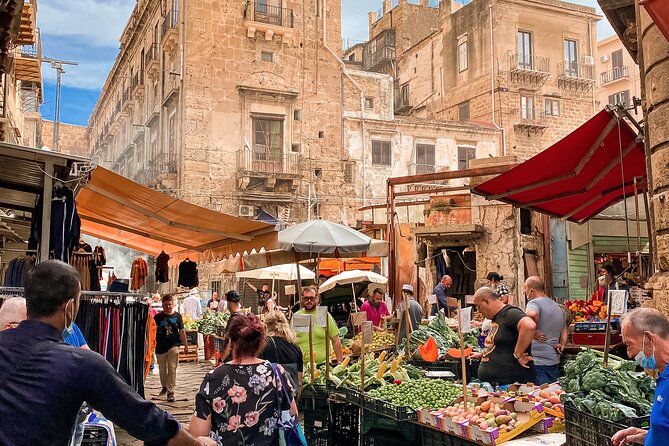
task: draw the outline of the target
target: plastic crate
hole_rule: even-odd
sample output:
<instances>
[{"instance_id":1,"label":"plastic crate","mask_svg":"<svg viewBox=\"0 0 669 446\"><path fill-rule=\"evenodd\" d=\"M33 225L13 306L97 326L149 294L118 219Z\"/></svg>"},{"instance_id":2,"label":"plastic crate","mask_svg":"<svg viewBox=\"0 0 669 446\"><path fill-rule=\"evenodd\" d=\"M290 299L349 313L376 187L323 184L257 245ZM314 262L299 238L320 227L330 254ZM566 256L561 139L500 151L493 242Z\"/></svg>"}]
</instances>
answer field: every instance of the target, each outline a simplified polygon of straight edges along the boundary
<instances>
[{"instance_id":1,"label":"plastic crate","mask_svg":"<svg viewBox=\"0 0 669 446\"><path fill-rule=\"evenodd\" d=\"M567 446L610 446L611 442L611 437L617 432L628 427L643 427L647 428L649 424L649 417L628 418L615 422L606 421L589 414L581 411L569 404L565 404L565 410L566 442Z\"/></svg>"},{"instance_id":2,"label":"plastic crate","mask_svg":"<svg viewBox=\"0 0 669 446\"><path fill-rule=\"evenodd\" d=\"M363 409L361 414L360 433L363 437L371 437L378 436L382 437L389 436L393 439L405 445L407 441L413 444L420 441L420 435L421 427L416 424L398 420L372 412Z\"/></svg>"},{"instance_id":3,"label":"plastic crate","mask_svg":"<svg viewBox=\"0 0 669 446\"><path fill-rule=\"evenodd\" d=\"M333 445L358 445L360 434L360 407L351 404L330 402L331 423L330 426L330 437Z\"/></svg>"},{"instance_id":4,"label":"plastic crate","mask_svg":"<svg viewBox=\"0 0 669 446\"><path fill-rule=\"evenodd\" d=\"M313 395L307 396L303 393L298 402L298 410L303 416L302 425L305 436L309 445L322 446L328 446L330 433L329 429L331 422L327 395L321 395L317 396Z\"/></svg>"},{"instance_id":5,"label":"plastic crate","mask_svg":"<svg viewBox=\"0 0 669 446\"><path fill-rule=\"evenodd\" d=\"M362 395L358 389L351 388L342 386L336 387L333 382L329 381L326 386L328 393L341 395L347 403L353 404L358 406L362 406Z\"/></svg>"},{"instance_id":6,"label":"plastic crate","mask_svg":"<svg viewBox=\"0 0 669 446\"><path fill-rule=\"evenodd\" d=\"M103 427L98 426L86 425L84 428L83 438L81 444L88 446L106 446L108 442L108 431Z\"/></svg>"},{"instance_id":7,"label":"plastic crate","mask_svg":"<svg viewBox=\"0 0 669 446\"><path fill-rule=\"evenodd\" d=\"M448 434L432 429L427 428L423 428L421 434L422 442L422 446L452 446L452 438Z\"/></svg>"}]
</instances>

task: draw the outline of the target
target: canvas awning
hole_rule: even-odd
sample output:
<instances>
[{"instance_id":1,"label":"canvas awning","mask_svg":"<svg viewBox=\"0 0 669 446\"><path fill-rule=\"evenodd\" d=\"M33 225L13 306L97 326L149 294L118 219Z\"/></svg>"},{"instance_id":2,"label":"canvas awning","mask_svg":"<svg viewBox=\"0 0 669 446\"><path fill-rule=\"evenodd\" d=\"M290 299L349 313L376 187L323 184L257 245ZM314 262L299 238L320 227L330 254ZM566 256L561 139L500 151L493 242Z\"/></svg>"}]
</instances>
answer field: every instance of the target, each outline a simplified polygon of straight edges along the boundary
<instances>
[{"instance_id":1,"label":"canvas awning","mask_svg":"<svg viewBox=\"0 0 669 446\"><path fill-rule=\"evenodd\" d=\"M646 163L643 140L640 135L636 134L625 120L619 119L613 111L607 109L600 112L576 130L552 146L520 165L474 188L473 192L492 200L498 200L582 224L610 206L634 194L635 187L639 193L646 189Z\"/></svg>"},{"instance_id":2,"label":"canvas awning","mask_svg":"<svg viewBox=\"0 0 669 446\"><path fill-rule=\"evenodd\" d=\"M210 210L156 191L101 167L96 167L86 185L77 195L77 210L82 221L81 229L83 233L153 255L158 255L162 250L171 255L188 251L205 252L214 252L216 257L221 258L228 255L260 248L271 249L277 247L277 233L273 225L235 217Z\"/></svg>"}]
</instances>

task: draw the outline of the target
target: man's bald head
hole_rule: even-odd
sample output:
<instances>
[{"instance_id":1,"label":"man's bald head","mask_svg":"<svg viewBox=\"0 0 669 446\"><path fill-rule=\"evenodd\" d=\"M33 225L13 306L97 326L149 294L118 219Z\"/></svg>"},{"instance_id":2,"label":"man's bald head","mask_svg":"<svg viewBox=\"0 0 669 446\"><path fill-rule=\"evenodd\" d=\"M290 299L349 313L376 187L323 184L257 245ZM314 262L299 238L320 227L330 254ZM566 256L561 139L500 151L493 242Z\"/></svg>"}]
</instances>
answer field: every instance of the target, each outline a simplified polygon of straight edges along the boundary
<instances>
[{"instance_id":1,"label":"man's bald head","mask_svg":"<svg viewBox=\"0 0 669 446\"><path fill-rule=\"evenodd\" d=\"M531 276L526 279L523 286L523 290L525 294L528 299L532 299L537 297L541 297L545 296L545 285L543 280L538 276Z\"/></svg>"},{"instance_id":2,"label":"man's bald head","mask_svg":"<svg viewBox=\"0 0 669 446\"><path fill-rule=\"evenodd\" d=\"M448 275L443 275L441 279L441 284L445 287L450 287L452 284L452 278Z\"/></svg>"}]
</instances>

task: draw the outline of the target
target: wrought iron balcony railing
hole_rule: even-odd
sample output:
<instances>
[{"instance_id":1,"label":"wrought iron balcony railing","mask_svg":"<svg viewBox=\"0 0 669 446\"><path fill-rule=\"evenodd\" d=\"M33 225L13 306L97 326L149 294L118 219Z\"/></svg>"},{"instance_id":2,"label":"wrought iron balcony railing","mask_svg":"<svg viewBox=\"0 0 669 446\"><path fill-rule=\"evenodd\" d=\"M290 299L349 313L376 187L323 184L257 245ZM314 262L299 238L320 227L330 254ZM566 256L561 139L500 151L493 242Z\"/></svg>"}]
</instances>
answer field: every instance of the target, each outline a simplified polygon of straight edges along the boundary
<instances>
[{"instance_id":1,"label":"wrought iron balcony railing","mask_svg":"<svg viewBox=\"0 0 669 446\"><path fill-rule=\"evenodd\" d=\"M268 5L264 2L248 1L246 2L245 17L247 20L283 27L294 28L294 14L292 9Z\"/></svg>"}]
</instances>

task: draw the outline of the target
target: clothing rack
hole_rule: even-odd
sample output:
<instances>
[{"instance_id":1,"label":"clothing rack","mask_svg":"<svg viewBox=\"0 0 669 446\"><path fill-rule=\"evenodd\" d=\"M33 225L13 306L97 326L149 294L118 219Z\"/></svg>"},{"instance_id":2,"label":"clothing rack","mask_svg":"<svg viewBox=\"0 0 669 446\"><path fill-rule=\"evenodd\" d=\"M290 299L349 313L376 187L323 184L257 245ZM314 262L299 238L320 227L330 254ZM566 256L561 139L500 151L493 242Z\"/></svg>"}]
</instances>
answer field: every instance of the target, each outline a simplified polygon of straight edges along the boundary
<instances>
[{"instance_id":1,"label":"clothing rack","mask_svg":"<svg viewBox=\"0 0 669 446\"><path fill-rule=\"evenodd\" d=\"M7 252L11 252L28 253L36 254L38 250L34 249L29 249L9 248L0 248L0 254Z\"/></svg>"}]
</instances>

